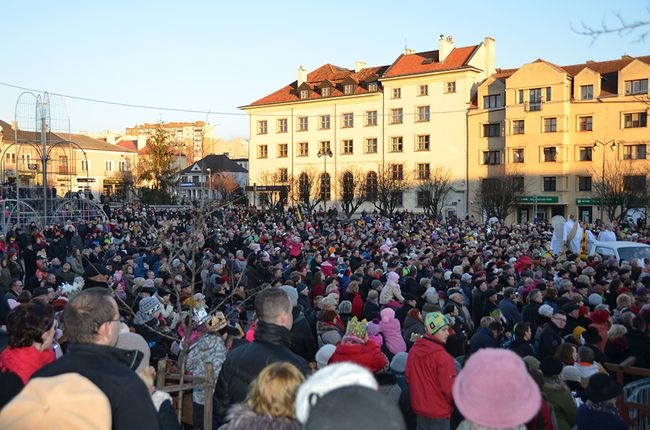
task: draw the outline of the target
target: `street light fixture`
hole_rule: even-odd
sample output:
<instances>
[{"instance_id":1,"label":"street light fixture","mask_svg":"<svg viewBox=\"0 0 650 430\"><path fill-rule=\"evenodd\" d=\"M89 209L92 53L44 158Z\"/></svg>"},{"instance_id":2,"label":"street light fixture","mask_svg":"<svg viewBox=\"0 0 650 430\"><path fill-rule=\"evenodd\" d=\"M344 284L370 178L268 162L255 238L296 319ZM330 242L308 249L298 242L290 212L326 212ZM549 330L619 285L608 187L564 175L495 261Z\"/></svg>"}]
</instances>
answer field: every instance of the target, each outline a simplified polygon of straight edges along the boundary
<instances>
[{"instance_id":1,"label":"street light fixture","mask_svg":"<svg viewBox=\"0 0 650 430\"><path fill-rule=\"evenodd\" d=\"M208 201L210 200L211 194L211 168L208 167L206 170L207 170L207 189Z\"/></svg>"},{"instance_id":2,"label":"street light fixture","mask_svg":"<svg viewBox=\"0 0 650 430\"><path fill-rule=\"evenodd\" d=\"M330 158L334 157L329 145L320 149L317 155L319 158L322 157L324 161L324 172L323 176L321 180L321 191L323 195L323 200L324 212L327 212L327 198L328 194L324 188L324 181L326 177L327 172L326 165L328 156ZM328 188L332 186L328 178Z\"/></svg>"},{"instance_id":3,"label":"street light fixture","mask_svg":"<svg viewBox=\"0 0 650 430\"><path fill-rule=\"evenodd\" d=\"M615 140L611 140L604 142L595 139L593 146L593 150L596 151L599 146L605 148L609 147L611 151L614 151L617 147ZM602 160L601 183L604 187L605 179L605 171L606 153L607 152L603 151ZM599 202L600 204L600 219L602 223L603 221L604 205L602 193L601 192L601 197Z\"/></svg>"}]
</instances>

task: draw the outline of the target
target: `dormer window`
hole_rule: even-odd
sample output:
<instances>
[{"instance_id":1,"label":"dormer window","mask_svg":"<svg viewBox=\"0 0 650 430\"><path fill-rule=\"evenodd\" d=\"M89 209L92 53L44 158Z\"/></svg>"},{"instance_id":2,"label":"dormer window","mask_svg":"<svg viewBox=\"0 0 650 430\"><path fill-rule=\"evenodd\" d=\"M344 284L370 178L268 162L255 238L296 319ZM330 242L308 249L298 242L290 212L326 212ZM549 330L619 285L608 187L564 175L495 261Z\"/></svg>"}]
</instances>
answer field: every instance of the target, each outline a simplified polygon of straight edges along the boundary
<instances>
[{"instance_id":1,"label":"dormer window","mask_svg":"<svg viewBox=\"0 0 650 430\"><path fill-rule=\"evenodd\" d=\"M321 90L321 96L323 97L327 97L331 96L331 87L323 87Z\"/></svg>"},{"instance_id":2,"label":"dormer window","mask_svg":"<svg viewBox=\"0 0 650 430\"><path fill-rule=\"evenodd\" d=\"M368 85L368 91L371 92L377 92L378 90L378 82L370 82Z\"/></svg>"},{"instance_id":3,"label":"dormer window","mask_svg":"<svg viewBox=\"0 0 650 430\"><path fill-rule=\"evenodd\" d=\"M354 85L352 84L345 84L344 87L344 94L347 95L352 95L354 92Z\"/></svg>"},{"instance_id":4,"label":"dormer window","mask_svg":"<svg viewBox=\"0 0 650 430\"><path fill-rule=\"evenodd\" d=\"M307 89L303 89L301 90L300 91L300 99L304 100L309 99L310 91Z\"/></svg>"}]
</instances>

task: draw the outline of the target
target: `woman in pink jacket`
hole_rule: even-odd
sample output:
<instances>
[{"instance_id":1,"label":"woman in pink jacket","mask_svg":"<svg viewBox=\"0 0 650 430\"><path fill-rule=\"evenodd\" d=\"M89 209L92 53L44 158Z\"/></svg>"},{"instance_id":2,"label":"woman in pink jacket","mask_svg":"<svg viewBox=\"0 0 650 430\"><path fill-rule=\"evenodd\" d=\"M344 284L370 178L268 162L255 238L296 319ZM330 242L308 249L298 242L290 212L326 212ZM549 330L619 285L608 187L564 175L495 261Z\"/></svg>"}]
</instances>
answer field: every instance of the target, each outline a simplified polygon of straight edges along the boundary
<instances>
[{"instance_id":1,"label":"woman in pink jacket","mask_svg":"<svg viewBox=\"0 0 650 430\"><path fill-rule=\"evenodd\" d=\"M380 312L379 331L384 336L384 343L389 352L393 355L397 354L399 352L406 352L406 345L401 333L401 324L395 317L395 311L390 308L385 308Z\"/></svg>"}]
</instances>

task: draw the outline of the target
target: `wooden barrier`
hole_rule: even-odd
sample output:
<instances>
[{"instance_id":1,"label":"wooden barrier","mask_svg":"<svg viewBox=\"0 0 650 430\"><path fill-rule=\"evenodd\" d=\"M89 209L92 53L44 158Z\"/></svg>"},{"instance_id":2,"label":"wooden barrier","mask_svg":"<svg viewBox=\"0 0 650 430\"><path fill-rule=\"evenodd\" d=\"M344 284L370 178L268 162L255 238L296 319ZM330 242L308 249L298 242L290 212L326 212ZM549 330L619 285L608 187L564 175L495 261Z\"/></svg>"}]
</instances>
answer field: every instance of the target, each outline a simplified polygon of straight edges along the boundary
<instances>
[{"instance_id":1,"label":"wooden barrier","mask_svg":"<svg viewBox=\"0 0 650 430\"><path fill-rule=\"evenodd\" d=\"M626 400L622 394L617 400L617 406L622 416L632 429L647 430L643 428L642 421L650 419L650 405L646 404L638 403ZM625 376L650 377L650 369L633 367L635 357L631 357L619 364L611 363L604 363L604 366L610 374L614 374L617 382L623 386L625 385ZM630 412L635 410L636 416L632 418Z\"/></svg>"}]
</instances>

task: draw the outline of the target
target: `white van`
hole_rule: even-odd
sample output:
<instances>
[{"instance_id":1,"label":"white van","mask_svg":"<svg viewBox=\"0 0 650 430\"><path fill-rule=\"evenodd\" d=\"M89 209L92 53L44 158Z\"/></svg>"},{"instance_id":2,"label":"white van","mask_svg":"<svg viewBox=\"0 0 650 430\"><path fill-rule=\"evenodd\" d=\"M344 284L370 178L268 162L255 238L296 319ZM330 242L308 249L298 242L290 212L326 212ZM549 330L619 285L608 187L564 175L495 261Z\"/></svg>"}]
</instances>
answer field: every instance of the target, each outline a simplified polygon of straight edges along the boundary
<instances>
[{"instance_id":1,"label":"white van","mask_svg":"<svg viewBox=\"0 0 650 430\"><path fill-rule=\"evenodd\" d=\"M605 258L612 256L615 256L618 262L623 260L629 262L637 258L643 265L643 258L650 258L650 245L629 241L594 241L590 250L589 255L593 255L597 254Z\"/></svg>"}]
</instances>

